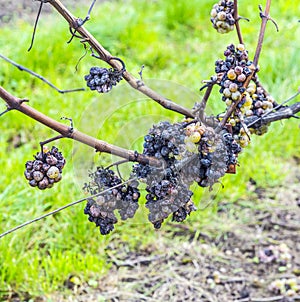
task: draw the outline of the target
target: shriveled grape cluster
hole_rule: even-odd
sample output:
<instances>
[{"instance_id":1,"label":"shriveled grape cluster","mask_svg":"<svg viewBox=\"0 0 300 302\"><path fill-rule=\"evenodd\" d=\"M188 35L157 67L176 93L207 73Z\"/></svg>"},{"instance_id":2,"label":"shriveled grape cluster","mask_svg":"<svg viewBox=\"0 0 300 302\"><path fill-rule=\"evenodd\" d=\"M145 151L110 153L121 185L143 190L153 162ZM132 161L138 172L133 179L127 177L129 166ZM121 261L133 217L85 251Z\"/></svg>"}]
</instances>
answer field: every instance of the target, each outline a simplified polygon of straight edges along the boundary
<instances>
[{"instance_id":1,"label":"shriveled grape cluster","mask_svg":"<svg viewBox=\"0 0 300 302\"><path fill-rule=\"evenodd\" d=\"M211 18L210 19L212 23L214 28L220 33L227 33L233 30L234 28L235 21L234 16L234 1L232 0L221 0L216 5L215 3L213 7L210 14Z\"/></svg>"},{"instance_id":2,"label":"shriveled grape cluster","mask_svg":"<svg viewBox=\"0 0 300 302\"><path fill-rule=\"evenodd\" d=\"M248 92L252 100L252 105L250 111L248 111L246 115L247 117L251 116L255 116L258 118L267 113L268 112L272 111L278 105L272 96L266 93L257 83L253 82L251 82L247 88L247 92ZM268 125L261 125L260 127L256 128L250 128L250 132L255 134L257 135L261 135L265 134L268 130Z\"/></svg>"},{"instance_id":3,"label":"shriveled grape cluster","mask_svg":"<svg viewBox=\"0 0 300 302\"><path fill-rule=\"evenodd\" d=\"M191 183L195 181L199 184L197 185L204 187L211 186L219 180L231 167L236 165L237 161L237 157L241 150L240 146L235 142L231 134L225 129L219 133L217 133L211 128L201 126L199 122L192 123L185 129L187 135L185 139L187 151L191 153L186 155L190 159L186 164L182 170L183 177Z\"/></svg>"},{"instance_id":4,"label":"shriveled grape cluster","mask_svg":"<svg viewBox=\"0 0 300 302\"><path fill-rule=\"evenodd\" d=\"M84 190L93 195L108 189L112 188L112 189L97 197L93 198L89 198L85 208L84 213L89 216L89 221L94 222L100 229L101 234L105 235L109 233L114 229L114 225L118 221L114 211L118 210L122 220L125 220L133 217L138 207L138 200L140 196L138 188L138 181L133 181L129 184L123 184L120 178L112 170L101 167L98 167L96 171L90 174L91 181L84 186Z\"/></svg>"},{"instance_id":5,"label":"shriveled grape cluster","mask_svg":"<svg viewBox=\"0 0 300 302\"><path fill-rule=\"evenodd\" d=\"M166 167L163 169L156 169L148 165L136 164L133 169L136 176L147 183L146 206L149 210L148 218L155 228L160 228L163 221L172 213L174 221L183 221L190 212L195 209L193 203L189 200L193 193L188 189L188 185L185 183L176 167L176 160L185 149L184 140L185 136L183 126L181 123L172 124L168 122L162 122L153 126L144 138L144 147L143 154L164 160Z\"/></svg>"},{"instance_id":6,"label":"shriveled grape cluster","mask_svg":"<svg viewBox=\"0 0 300 302\"><path fill-rule=\"evenodd\" d=\"M190 199L193 193L189 189L182 179L180 179L180 174L168 169L162 176L154 178L152 177L148 179L146 191L149 193L146 196L146 206L149 210L149 221L153 224L155 228L160 228L162 223L168 216L172 214L174 220L178 222L182 222L191 212L191 211L195 210L195 206Z\"/></svg>"},{"instance_id":7,"label":"shriveled grape cluster","mask_svg":"<svg viewBox=\"0 0 300 302\"><path fill-rule=\"evenodd\" d=\"M227 109L232 105L232 103L238 102L237 108L227 121L232 126L233 136L237 143L244 148L250 143L250 134L254 133L258 135L264 134L268 128L266 124L258 128L254 128L246 129L242 124L244 118L254 116L258 118L277 105L272 97L267 94L261 87L258 80L257 74L252 75L252 70L254 69L253 62L248 59L248 53L243 44L239 44L235 46L231 43L224 52L225 60L220 59L215 62L215 71L220 79L218 84L221 86L220 91L222 94L222 100L226 103ZM249 76L252 76L249 83L247 86L246 81ZM219 114L219 120L222 120L224 114Z\"/></svg>"},{"instance_id":8,"label":"shriveled grape cluster","mask_svg":"<svg viewBox=\"0 0 300 302\"><path fill-rule=\"evenodd\" d=\"M153 224L155 228L159 228L164 220L172 214L174 220L179 222L183 220L196 208L191 200L192 193L188 187L195 181L201 186L211 186L221 177L225 174L230 165L235 165L237 161L237 156L241 149L234 140L231 134L224 130L221 134L216 134L212 128L205 127L195 120L187 120L181 123L171 124L167 122L162 122L157 125L154 125L144 139L144 154L165 160L165 166L162 170L146 165L138 164L134 166L134 173L147 184L146 206L149 210L149 219Z\"/></svg>"},{"instance_id":9,"label":"shriveled grape cluster","mask_svg":"<svg viewBox=\"0 0 300 302\"><path fill-rule=\"evenodd\" d=\"M238 44L236 47L231 43L224 52L225 60L220 59L215 62L215 72L222 75L220 83L220 91L223 95L221 100L225 101L226 105L229 106L234 102L238 101L242 98L243 94L247 89L243 86L248 76L250 76L252 72L250 68L253 63L248 58L248 53L245 49L244 44ZM247 110L250 105L252 104L251 99L245 99L240 103L241 110Z\"/></svg>"},{"instance_id":10,"label":"shriveled grape cluster","mask_svg":"<svg viewBox=\"0 0 300 302\"><path fill-rule=\"evenodd\" d=\"M51 150L50 150L45 147L43 148L43 152L38 152L34 157L35 159L31 161L27 161L25 165L26 169L24 173L25 177L29 182L30 186L37 187L41 190L43 190L47 188L51 188L55 183L60 181L62 177L62 170L65 165L65 160L61 152L58 151L58 148L53 146Z\"/></svg>"},{"instance_id":11,"label":"shriveled grape cluster","mask_svg":"<svg viewBox=\"0 0 300 302\"><path fill-rule=\"evenodd\" d=\"M122 79L122 71L120 71L110 68L110 69L99 67L91 67L90 70L89 74L84 77L87 83L87 86L92 90L96 90L100 93L105 93L109 92L112 88L112 87L117 85Z\"/></svg>"}]
</instances>

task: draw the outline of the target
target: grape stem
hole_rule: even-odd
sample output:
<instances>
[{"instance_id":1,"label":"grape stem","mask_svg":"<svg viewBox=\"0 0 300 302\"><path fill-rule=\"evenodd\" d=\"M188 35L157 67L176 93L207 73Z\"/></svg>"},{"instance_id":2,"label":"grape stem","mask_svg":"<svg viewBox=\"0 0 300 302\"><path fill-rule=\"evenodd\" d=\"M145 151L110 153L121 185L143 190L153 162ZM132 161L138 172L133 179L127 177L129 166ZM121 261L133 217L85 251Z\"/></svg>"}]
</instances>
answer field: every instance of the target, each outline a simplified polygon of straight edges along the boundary
<instances>
[{"instance_id":1,"label":"grape stem","mask_svg":"<svg viewBox=\"0 0 300 302\"><path fill-rule=\"evenodd\" d=\"M16 110L22 113L57 132L63 137L72 139L80 142L91 147L96 149L96 151L103 152L115 155L128 160L129 161L138 162L144 164L148 164L152 166L160 167L162 166L162 162L156 158L147 156L140 154L135 151L122 148L97 139L79 131L75 129L72 131L70 131L70 127L56 121L24 103L25 101L18 98L12 95L0 86L0 97L7 103L9 110Z\"/></svg>"},{"instance_id":2,"label":"grape stem","mask_svg":"<svg viewBox=\"0 0 300 302\"><path fill-rule=\"evenodd\" d=\"M88 43L98 54L100 59L104 61L112 67L117 70L122 70L122 64L117 60L113 59L113 57L96 39L91 33L84 28L80 22L80 19L74 17L67 9L59 0L49 0L48 3L54 7L57 11L69 24L70 28L74 30L79 33L83 43ZM174 111L188 117L195 117L192 111L162 96L158 93L145 85L141 80L137 79L127 71L124 70L123 77L129 84L133 88L139 91L147 96L159 104L166 109Z\"/></svg>"},{"instance_id":3,"label":"grape stem","mask_svg":"<svg viewBox=\"0 0 300 302\"><path fill-rule=\"evenodd\" d=\"M240 27L239 22L241 18L238 14L238 0L234 0L234 15L236 31L237 32L238 38L240 44L244 44L241 31Z\"/></svg>"},{"instance_id":4,"label":"grape stem","mask_svg":"<svg viewBox=\"0 0 300 302\"><path fill-rule=\"evenodd\" d=\"M214 83L210 83L212 84L209 84L203 97L198 109L196 110L199 110L199 118L201 122L205 125L206 125L206 120L207 120L205 112L206 107L207 103L208 100L213 88Z\"/></svg>"},{"instance_id":5,"label":"grape stem","mask_svg":"<svg viewBox=\"0 0 300 302\"><path fill-rule=\"evenodd\" d=\"M272 19L271 18L269 14L270 12L271 0L267 0L266 5L266 7L264 13L260 12L260 16L262 20L259 35L257 46L253 62L254 66L257 67L259 59L259 58L262 48L265 33L267 22Z\"/></svg>"}]
</instances>

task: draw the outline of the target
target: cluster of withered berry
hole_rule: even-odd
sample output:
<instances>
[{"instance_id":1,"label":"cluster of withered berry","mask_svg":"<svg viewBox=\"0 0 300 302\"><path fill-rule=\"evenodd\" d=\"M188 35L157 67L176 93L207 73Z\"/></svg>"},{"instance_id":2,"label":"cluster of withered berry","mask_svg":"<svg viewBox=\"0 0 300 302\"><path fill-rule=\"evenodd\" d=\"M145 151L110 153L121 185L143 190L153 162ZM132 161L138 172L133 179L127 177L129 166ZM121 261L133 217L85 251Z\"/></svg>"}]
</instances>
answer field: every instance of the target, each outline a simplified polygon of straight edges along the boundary
<instances>
[{"instance_id":1,"label":"cluster of withered berry","mask_svg":"<svg viewBox=\"0 0 300 302\"><path fill-rule=\"evenodd\" d=\"M186 138L185 136L186 150L186 155L190 160L186 163L185 167L182 171L184 178L191 183L195 181L199 184L197 185L204 187L211 186L228 171L233 170L237 162L237 157L241 150L240 146L236 143L231 134L225 129L218 133L215 132L213 128L205 127L198 122L194 122L185 127Z\"/></svg>"},{"instance_id":2,"label":"cluster of withered berry","mask_svg":"<svg viewBox=\"0 0 300 302\"><path fill-rule=\"evenodd\" d=\"M85 184L84 189L87 193L94 195L100 193L97 197L88 199L84 212L85 214L89 216L89 221L94 222L100 229L101 234L105 235L111 232L114 228L114 224L116 224L118 220L114 213L117 209L122 220L125 220L133 217L138 207L138 200L140 196L138 188L138 181L133 181L128 184L122 184L122 180L110 169L106 169L102 167L98 167L96 171L90 174L91 181ZM105 192L101 194L104 190Z\"/></svg>"},{"instance_id":3,"label":"cluster of withered berry","mask_svg":"<svg viewBox=\"0 0 300 302\"><path fill-rule=\"evenodd\" d=\"M165 166L161 169L140 164L135 165L133 171L136 176L147 184L146 206L149 210L149 219L153 224L155 228L159 228L164 220L172 214L174 220L179 222L183 220L196 208L191 200L192 192L188 189L193 182L197 182L199 186L211 186L229 170L230 166L235 166L237 162L237 156L241 149L227 130L217 133L211 128L205 126L196 120L190 120L188 119L180 123L171 124L167 122L162 122L152 127L144 139L144 155L153 156L160 159L164 159Z\"/></svg>"},{"instance_id":4,"label":"cluster of withered berry","mask_svg":"<svg viewBox=\"0 0 300 302\"><path fill-rule=\"evenodd\" d=\"M110 69L99 67L91 67L88 76L87 74L84 78L87 83L87 85L91 90L95 90L99 92L100 93L105 93L109 92L112 88L112 87L117 85L122 79L122 77L123 71L119 71L115 69L110 68Z\"/></svg>"},{"instance_id":5,"label":"cluster of withered berry","mask_svg":"<svg viewBox=\"0 0 300 302\"><path fill-rule=\"evenodd\" d=\"M258 135L264 134L268 129L267 125L248 129L243 124L244 119L248 117L260 117L264 114L272 110L277 105L272 97L265 92L259 84L258 78L252 61L249 60L248 53L243 44L239 44L235 46L231 43L224 52L225 59L218 59L215 63L215 72L217 73L218 83L221 86L220 91L222 94L222 100L226 103L226 112L233 103L238 103L235 110L228 120L228 124L231 124L233 136L237 143L243 148L249 144L250 140L250 134L254 133ZM218 115L219 120L223 120L225 113Z\"/></svg>"},{"instance_id":6,"label":"cluster of withered berry","mask_svg":"<svg viewBox=\"0 0 300 302\"><path fill-rule=\"evenodd\" d=\"M220 33L227 33L233 30L234 28L235 21L234 16L234 1L232 0L221 0L216 5L215 3L213 7L210 14L211 18L210 19L212 23L214 28Z\"/></svg>"},{"instance_id":7,"label":"cluster of withered berry","mask_svg":"<svg viewBox=\"0 0 300 302\"><path fill-rule=\"evenodd\" d=\"M159 169L141 164L134 165L133 172L139 179L147 184L146 191L146 206L149 210L148 218L155 228L160 228L162 223L168 216L172 214L174 220L178 222L184 220L195 208L190 198L192 194L184 178L182 178L177 166L178 159L185 148L184 140L185 136L183 124L179 123L172 124L168 122L161 122L150 129L148 134L144 138L144 147L143 154L161 159L165 163L165 167Z\"/></svg>"},{"instance_id":8,"label":"cluster of withered berry","mask_svg":"<svg viewBox=\"0 0 300 302\"><path fill-rule=\"evenodd\" d=\"M47 188L51 188L55 183L60 181L62 177L62 170L64 167L66 162L61 152L59 152L57 148L53 146L51 150L44 146L43 151L39 152L34 156L35 160L27 161L25 167L26 169L24 173L25 177L29 182L30 186L40 188L38 189L43 190Z\"/></svg>"}]
</instances>

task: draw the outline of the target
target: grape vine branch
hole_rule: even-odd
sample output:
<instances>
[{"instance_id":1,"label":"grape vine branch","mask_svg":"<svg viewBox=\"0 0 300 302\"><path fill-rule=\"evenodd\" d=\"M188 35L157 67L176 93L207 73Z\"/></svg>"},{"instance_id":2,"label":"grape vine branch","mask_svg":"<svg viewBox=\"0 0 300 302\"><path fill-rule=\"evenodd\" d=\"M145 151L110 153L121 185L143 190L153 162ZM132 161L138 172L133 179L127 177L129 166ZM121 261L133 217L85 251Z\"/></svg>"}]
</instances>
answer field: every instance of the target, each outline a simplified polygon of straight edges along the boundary
<instances>
[{"instance_id":1,"label":"grape vine branch","mask_svg":"<svg viewBox=\"0 0 300 302\"><path fill-rule=\"evenodd\" d=\"M210 78L200 90L207 89L200 103L196 103L193 109L188 109L164 97L144 84L142 78L138 79L128 72L123 61L109 53L83 26L90 18L91 11L96 1L94 0L85 19L75 18L59 0L39 0L41 4L34 28L34 35L43 3L50 3L68 23L72 36L69 42L76 38L90 51L92 56L103 61L113 68L108 69L100 67L91 67L90 72L85 78L88 87L101 93L109 92L123 78L134 88L156 102L164 108L178 113L184 116L184 120L173 124L162 122L152 127L144 138L143 153L122 148L88 135L53 119L29 106L26 99L21 99L11 94L0 86L0 97L6 102L7 108L0 117L14 109L55 131L60 135L46 141L50 142L62 138L69 138L89 146L100 152L116 155L124 159L105 168L99 167L89 175L92 180L84 184L84 190L94 196L82 200L88 200L84 213L89 215L89 220L99 226L101 234L107 234L112 231L117 220L114 211L118 210L122 220L133 217L138 207L139 191L139 181L146 183L146 206L149 210L148 218L155 228L160 228L163 221L171 214L175 222L181 222L196 209L191 199L193 192L188 189L195 182L202 187L212 187L226 173L235 173L238 155L249 143L251 134L261 135L267 132L270 123L289 118L298 118L297 114L300 110L300 103L285 105L300 94L300 89L292 96L279 105L258 81L258 63L262 48L267 22L272 21L278 30L277 25L270 15L271 0L267 0L264 12L259 6L261 22L257 45L253 61L249 59L239 24L238 0L221 0L211 9L211 21L218 32L227 33L235 28L238 36L239 45L228 45L224 53L224 59L218 59L215 63L215 75ZM35 160L26 162L24 174L30 185L43 189L50 188L61 179L61 173L66 161L55 146L50 151L41 142L41 151L35 156ZM212 91L215 86L219 86L222 99L226 105L226 111L216 116L206 117L206 108ZM128 162L138 162L133 167L129 178L130 184L122 181L118 166ZM22 70L29 70L0 54L0 57ZM111 168L116 167L119 177ZM33 72L29 72L33 75L46 80ZM54 88L49 81L44 81Z\"/></svg>"},{"instance_id":2,"label":"grape vine branch","mask_svg":"<svg viewBox=\"0 0 300 302\"><path fill-rule=\"evenodd\" d=\"M137 161L142 163L149 164L155 166L161 166L161 162L157 159L145 156L134 151L124 149L120 147L112 145L104 141L99 140L75 129L71 129L67 126L49 117L29 106L25 104L24 100L18 98L7 92L4 88L0 86L0 96L7 104L9 111L14 109L24 114L42 124L61 134L63 137L72 139L87 145L91 147L96 149L96 151L108 153L127 159L130 161Z\"/></svg>"},{"instance_id":3,"label":"grape vine branch","mask_svg":"<svg viewBox=\"0 0 300 302\"><path fill-rule=\"evenodd\" d=\"M50 0L48 1L69 24L70 28L74 30L79 33L81 37L81 41L89 44L96 52L99 56L100 59L108 63L112 67L118 70L122 69L121 63L116 60L112 60L113 56L100 44L94 36L81 25L82 22L81 19L74 17L71 13L60 1L56 0ZM126 70L123 75L124 79L135 89L141 92L155 101L165 108L169 109L182 114L189 117L194 117L192 111L177 104L165 98L155 91L146 86L141 80L137 79Z\"/></svg>"}]
</instances>

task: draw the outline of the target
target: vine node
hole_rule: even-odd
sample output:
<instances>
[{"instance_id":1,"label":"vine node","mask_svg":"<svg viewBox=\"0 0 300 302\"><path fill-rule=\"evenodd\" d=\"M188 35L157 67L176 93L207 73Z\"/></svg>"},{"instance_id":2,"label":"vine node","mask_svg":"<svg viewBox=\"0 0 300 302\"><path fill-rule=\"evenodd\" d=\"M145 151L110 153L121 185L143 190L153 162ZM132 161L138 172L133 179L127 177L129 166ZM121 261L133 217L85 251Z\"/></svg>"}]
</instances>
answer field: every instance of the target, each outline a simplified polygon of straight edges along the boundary
<instances>
[{"instance_id":1,"label":"vine node","mask_svg":"<svg viewBox=\"0 0 300 302\"><path fill-rule=\"evenodd\" d=\"M267 15L264 13L261 5L259 5L259 9L260 13L259 14L261 19L265 18L269 21L271 21L274 25L276 29L277 32L279 32L279 28L277 23L268 13Z\"/></svg>"},{"instance_id":2,"label":"vine node","mask_svg":"<svg viewBox=\"0 0 300 302\"><path fill-rule=\"evenodd\" d=\"M90 18L91 12L96 2L96 0L93 0L92 4L91 5L85 18L83 19L79 18L75 19L72 25L72 27L70 25L69 29L72 35L70 39L67 43L71 43L74 37L81 39L84 39L84 37L77 35L76 34L78 28L83 26ZM74 32L73 29L71 28L74 28Z\"/></svg>"}]
</instances>

